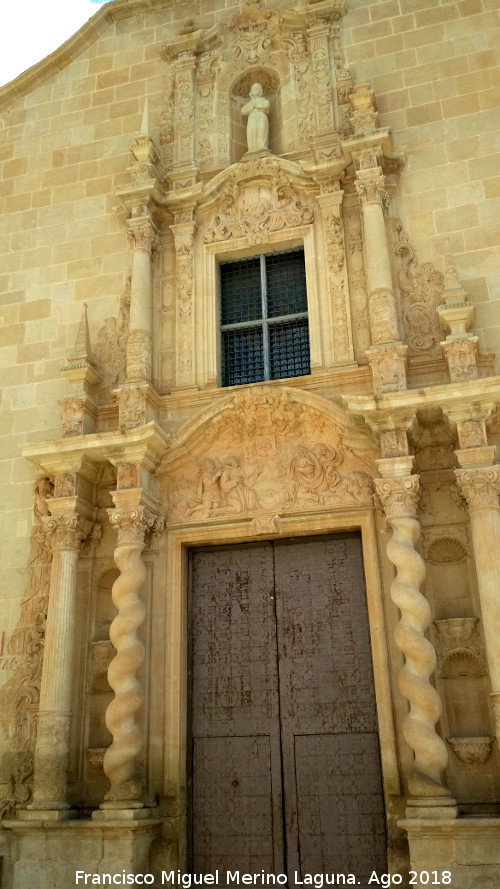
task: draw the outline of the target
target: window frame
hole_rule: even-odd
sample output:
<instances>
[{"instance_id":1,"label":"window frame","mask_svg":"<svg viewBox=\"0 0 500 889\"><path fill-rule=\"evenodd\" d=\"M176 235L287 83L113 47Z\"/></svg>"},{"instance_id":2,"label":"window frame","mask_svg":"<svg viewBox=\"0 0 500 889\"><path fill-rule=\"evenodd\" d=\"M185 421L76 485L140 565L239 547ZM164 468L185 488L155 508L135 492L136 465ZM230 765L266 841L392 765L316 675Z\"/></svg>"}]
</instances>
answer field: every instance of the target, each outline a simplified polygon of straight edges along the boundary
<instances>
[{"instance_id":1,"label":"window frame","mask_svg":"<svg viewBox=\"0 0 500 889\"><path fill-rule=\"evenodd\" d=\"M269 314L268 286L268 258L302 253L305 278L305 252L303 246L280 250L268 251L257 254L253 257L240 257L235 260L220 260L218 265L219 277L219 310L221 315L221 266L242 261L259 258L260 286L261 317L250 320L223 324L220 320L219 331L220 341L224 333L241 330L253 330L262 332L262 354L264 377L250 382L269 382L279 379L288 379L310 374L310 359L309 308L307 298L307 279L305 283L306 311L276 316ZM297 374L281 377L273 377L271 365L271 341L270 328L286 322L300 321L307 320L307 337L309 353L309 370L307 374ZM221 387L226 388L232 385L248 385L248 383L239 384L225 383L221 380ZM224 377L223 357L221 348L221 377Z\"/></svg>"},{"instance_id":2,"label":"window frame","mask_svg":"<svg viewBox=\"0 0 500 889\"><path fill-rule=\"evenodd\" d=\"M299 248L304 250L309 329L310 363L310 375L324 371L333 361L332 317L326 296L327 284L320 262L321 254L316 243L316 237L313 225L300 225L291 230L274 232L260 243L249 245L247 238L230 239L220 242L199 244L199 252L194 257L200 271L198 278L202 290L197 293L196 358L198 383L203 389L217 388L232 389L222 386L221 367L220 305L219 263L228 261L248 258L253 256ZM266 385L280 384L278 380L269 380ZM263 385L261 383L234 385ZM283 378L295 380L303 378Z\"/></svg>"}]
</instances>

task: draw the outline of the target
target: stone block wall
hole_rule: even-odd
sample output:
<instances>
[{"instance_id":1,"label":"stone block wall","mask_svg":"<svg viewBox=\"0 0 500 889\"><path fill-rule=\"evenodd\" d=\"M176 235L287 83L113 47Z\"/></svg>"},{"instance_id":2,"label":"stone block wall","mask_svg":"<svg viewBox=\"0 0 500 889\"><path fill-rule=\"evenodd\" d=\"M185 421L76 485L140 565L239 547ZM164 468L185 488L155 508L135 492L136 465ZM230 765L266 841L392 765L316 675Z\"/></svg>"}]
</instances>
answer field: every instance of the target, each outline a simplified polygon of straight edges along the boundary
<instances>
[{"instance_id":1,"label":"stone block wall","mask_svg":"<svg viewBox=\"0 0 500 889\"><path fill-rule=\"evenodd\" d=\"M483 350L498 352L500 344L500 284L498 254L500 239L500 139L500 11L496 0L454 0L445 3L434 0L383 0L371 4L361 0L349 0L349 10L341 26L347 66L352 70L357 84L368 80L376 95L381 125L391 127L397 144L406 148L407 156L397 200L398 211L416 244L421 261L434 261L439 269L445 239L449 239L451 251L455 254L458 272L476 309L475 326Z\"/></svg>"}]
</instances>

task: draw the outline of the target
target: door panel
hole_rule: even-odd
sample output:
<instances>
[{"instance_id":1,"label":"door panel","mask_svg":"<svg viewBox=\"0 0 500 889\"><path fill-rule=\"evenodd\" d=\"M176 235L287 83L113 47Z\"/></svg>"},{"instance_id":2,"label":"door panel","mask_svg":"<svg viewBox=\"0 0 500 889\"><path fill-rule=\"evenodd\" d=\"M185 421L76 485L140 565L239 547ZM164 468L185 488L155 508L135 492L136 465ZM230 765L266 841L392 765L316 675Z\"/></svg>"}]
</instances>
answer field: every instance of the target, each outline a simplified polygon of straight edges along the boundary
<instances>
[{"instance_id":1,"label":"door panel","mask_svg":"<svg viewBox=\"0 0 500 889\"><path fill-rule=\"evenodd\" d=\"M196 872L214 873L217 868L222 872L238 870L249 872L262 869L269 873L273 872L273 838L271 769L269 737L195 738L193 753L193 794L196 801L196 830L193 837L193 854Z\"/></svg>"},{"instance_id":2,"label":"door panel","mask_svg":"<svg viewBox=\"0 0 500 889\"><path fill-rule=\"evenodd\" d=\"M289 885L294 885L294 874L352 872L362 881L375 869L385 872L385 827L370 646L359 534L210 549L192 553L192 587L193 871L211 873L216 869L289 874Z\"/></svg>"},{"instance_id":3,"label":"door panel","mask_svg":"<svg viewBox=\"0 0 500 889\"><path fill-rule=\"evenodd\" d=\"M249 867L279 873L284 869L278 682L274 601L273 547L265 543L257 546L222 548L194 552L191 559L192 689L193 782L192 787L193 837L193 870L212 874L218 867L221 872Z\"/></svg>"}]
</instances>

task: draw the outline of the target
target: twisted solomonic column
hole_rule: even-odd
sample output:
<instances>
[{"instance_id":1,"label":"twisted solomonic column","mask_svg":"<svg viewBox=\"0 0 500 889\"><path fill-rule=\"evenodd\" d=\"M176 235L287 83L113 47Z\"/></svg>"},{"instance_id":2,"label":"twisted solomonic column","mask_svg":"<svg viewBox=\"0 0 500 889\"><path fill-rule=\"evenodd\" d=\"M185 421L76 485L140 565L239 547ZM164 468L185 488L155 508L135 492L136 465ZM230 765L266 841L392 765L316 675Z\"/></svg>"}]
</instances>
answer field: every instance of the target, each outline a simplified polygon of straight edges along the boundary
<instances>
[{"instance_id":1,"label":"twisted solomonic column","mask_svg":"<svg viewBox=\"0 0 500 889\"><path fill-rule=\"evenodd\" d=\"M396 576L391 586L391 598L402 614L395 631L395 641L405 657L405 663L398 676L400 690L409 703L410 710L402 725L405 739L414 752L414 763L409 779L410 805L419 806L419 815L424 807L433 806L431 814L447 814L449 818L455 815L454 803L442 781L442 774L447 764L448 756L444 741L436 734L435 725L441 715L441 701L429 678L436 667L436 654L433 646L424 635L431 622L431 611L427 600L419 590L425 576L425 563L414 547L420 538L420 526L417 516L419 493L419 477L413 474L400 477L375 479L375 486L392 532L387 548L387 556L396 569Z\"/></svg>"},{"instance_id":2,"label":"twisted solomonic column","mask_svg":"<svg viewBox=\"0 0 500 889\"><path fill-rule=\"evenodd\" d=\"M145 618L145 608L140 598L140 592L146 578L146 568L140 556L144 548L146 532L154 526L155 515L143 505L130 507L121 507L108 510L110 521L118 533L118 541L114 554L115 563L120 573L112 588L112 597L118 612L110 627L110 639L116 650L116 654L108 668L108 681L114 692L114 698L106 710L106 724L113 737L113 742L105 753L103 767L111 785L102 807L127 809L141 807L142 782L136 777L135 761L143 746L143 734L135 716L143 701L144 693L141 685L137 678L137 672L144 659L144 646L136 633Z\"/></svg>"}]
</instances>

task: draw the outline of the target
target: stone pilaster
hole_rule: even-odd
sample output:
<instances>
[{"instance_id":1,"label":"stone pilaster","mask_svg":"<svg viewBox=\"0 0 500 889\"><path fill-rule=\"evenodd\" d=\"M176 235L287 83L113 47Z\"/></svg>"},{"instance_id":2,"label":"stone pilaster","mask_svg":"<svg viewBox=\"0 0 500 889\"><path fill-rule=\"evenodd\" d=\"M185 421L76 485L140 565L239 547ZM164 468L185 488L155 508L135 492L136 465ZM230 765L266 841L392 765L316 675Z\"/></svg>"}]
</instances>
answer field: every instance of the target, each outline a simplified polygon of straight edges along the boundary
<instances>
[{"instance_id":1,"label":"stone pilaster","mask_svg":"<svg viewBox=\"0 0 500 889\"><path fill-rule=\"evenodd\" d=\"M191 218L192 214L188 212L184 220L184 214L176 214L176 224L170 226L174 236L176 259L176 375L175 381L177 389L191 388L195 386L195 362L194 327L195 319L193 294L194 284L193 253L195 225Z\"/></svg>"},{"instance_id":2,"label":"stone pilaster","mask_svg":"<svg viewBox=\"0 0 500 889\"><path fill-rule=\"evenodd\" d=\"M340 189L336 191L325 190L317 198L322 214L326 253L327 277L327 282L332 325L334 358L335 362L351 362L354 358L351 323L351 315L349 305L349 291L347 278L343 212L342 204L343 198L343 193Z\"/></svg>"},{"instance_id":3,"label":"stone pilaster","mask_svg":"<svg viewBox=\"0 0 500 889\"><path fill-rule=\"evenodd\" d=\"M319 21L308 29L314 97L313 106L315 110L315 132L317 137L332 133L335 129L330 59L330 49L329 45L331 29L331 25L326 21Z\"/></svg>"},{"instance_id":4,"label":"stone pilaster","mask_svg":"<svg viewBox=\"0 0 500 889\"><path fill-rule=\"evenodd\" d=\"M420 492L418 475L411 474L412 457L398 456L377 460L382 477L374 482L392 535L387 545L387 556L396 569L396 576L391 585L391 598L402 614L394 633L396 643L406 659L398 678L399 688L411 707L403 725L403 735L414 753L413 767L408 779L410 797L406 816L455 817L457 812L455 804L442 780L442 774L447 764L448 756L445 744L434 729L441 713L441 700L429 679L436 666L436 654L433 646L425 635L431 621L430 607L420 588L425 576L425 563L415 548L421 533L417 512Z\"/></svg>"},{"instance_id":5,"label":"stone pilaster","mask_svg":"<svg viewBox=\"0 0 500 889\"><path fill-rule=\"evenodd\" d=\"M119 536L113 557L120 574L112 587L112 598L118 612L110 627L110 639L117 652L109 666L108 681L115 695L106 712L106 724L113 737L112 745L106 751L103 767L111 786L100 809L125 810L142 809L142 781L137 777L135 760L143 748L144 742L143 731L136 719L136 713L142 704L144 693L136 674L144 658L144 647L137 632L145 617L145 608L139 596L146 577L146 569L141 557L145 544L146 533L153 528L156 516L147 506L140 487L113 493L115 508L108 510L110 521Z\"/></svg>"},{"instance_id":6,"label":"stone pilaster","mask_svg":"<svg viewBox=\"0 0 500 889\"><path fill-rule=\"evenodd\" d=\"M194 152L195 146L194 106L196 58L192 47L186 47L178 55L174 63L175 79L174 141L174 171L194 170L195 158Z\"/></svg>"},{"instance_id":7,"label":"stone pilaster","mask_svg":"<svg viewBox=\"0 0 500 889\"><path fill-rule=\"evenodd\" d=\"M33 801L29 809L62 811L69 808L67 797L67 776L69 760L75 625L77 568L80 544L90 531L93 524L75 511L58 513L59 502L55 498L50 501L51 515L42 519L46 529L51 534L53 555L51 568L50 591L45 638L45 643L37 727L37 734L34 763ZM66 511L68 499L64 498L60 503Z\"/></svg>"},{"instance_id":8,"label":"stone pilaster","mask_svg":"<svg viewBox=\"0 0 500 889\"><path fill-rule=\"evenodd\" d=\"M130 323L127 341L126 372L127 381L151 381L152 353L152 276L151 259L152 251L157 242L157 230L150 215L130 218L127 223L127 234L133 251L130 299Z\"/></svg>"},{"instance_id":9,"label":"stone pilaster","mask_svg":"<svg viewBox=\"0 0 500 889\"><path fill-rule=\"evenodd\" d=\"M500 741L500 650L498 641L500 637L500 555L498 543L500 539L500 465L493 463L495 447L482 446L458 451L456 453L461 468L454 471L462 494L467 501L476 569L486 652L492 687L492 702L495 716L497 737Z\"/></svg>"}]
</instances>

